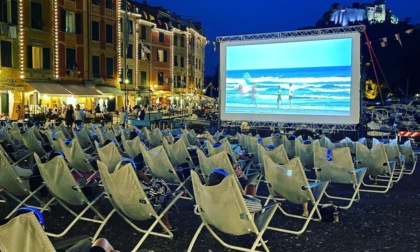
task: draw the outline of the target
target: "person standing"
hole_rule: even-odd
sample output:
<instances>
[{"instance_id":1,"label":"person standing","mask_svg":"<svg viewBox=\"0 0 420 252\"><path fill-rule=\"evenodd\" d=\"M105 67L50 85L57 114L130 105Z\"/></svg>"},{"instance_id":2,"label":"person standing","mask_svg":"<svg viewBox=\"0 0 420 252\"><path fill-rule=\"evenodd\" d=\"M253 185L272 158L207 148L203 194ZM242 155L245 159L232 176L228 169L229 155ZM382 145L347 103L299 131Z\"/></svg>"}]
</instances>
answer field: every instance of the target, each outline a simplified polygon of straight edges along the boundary
<instances>
[{"instance_id":1,"label":"person standing","mask_svg":"<svg viewBox=\"0 0 420 252\"><path fill-rule=\"evenodd\" d=\"M253 105L254 103L257 108L256 95L256 86L257 85L253 84L251 90L251 98L252 100L251 102Z\"/></svg>"},{"instance_id":2,"label":"person standing","mask_svg":"<svg viewBox=\"0 0 420 252\"><path fill-rule=\"evenodd\" d=\"M294 90L292 86L294 84L290 83L289 84L289 102L291 107L293 104L293 102Z\"/></svg>"},{"instance_id":3,"label":"person standing","mask_svg":"<svg viewBox=\"0 0 420 252\"><path fill-rule=\"evenodd\" d=\"M281 104L282 106L282 96L281 98L282 94L281 87L279 84L278 89L278 93L277 104L277 108L278 110Z\"/></svg>"},{"instance_id":4,"label":"person standing","mask_svg":"<svg viewBox=\"0 0 420 252\"><path fill-rule=\"evenodd\" d=\"M66 111L65 116L65 122L68 129L71 129L72 125L73 125L75 116L74 111L73 105L71 104L70 103Z\"/></svg>"},{"instance_id":5,"label":"person standing","mask_svg":"<svg viewBox=\"0 0 420 252\"><path fill-rule=\"evenodd\" d=\"M126 127L126 124L128 120L128 115L125 109L124 108L124 107L121 108L120 119L120 126L124 128Z\"/></svg>"},{"instance_id":6,"label":"person standing","mask_svg":"<svg viewBox=\"0 0 420 252\"><path fill-rule=\"evenodd\" d=\"M78 104L76 105L75 114L75 122L78 127L81 126L82 122L83 122L85 117L84 110L83 111L80 107L80 104Z\"/></svg>"},{"instance_id":7,"label":"person standing","mask_svg":"<svg viewBox=\"0 0 420 252\"><path fill-rule=\"evenodd\" d=\"M15 111L17 115L17 120L20 120L21 118L21 109L20 105L17 105Z\"/></svg>"},{"instance_id":8,"label":"person standing","mask_svg":"<svg viewBox=\"0 0 420 252\"><path fill-rule=\"evenodd\" d=\"M30 116L30 112L29 105L24 105L24 119L29 119Z\"/></svg>"}]
</instances>

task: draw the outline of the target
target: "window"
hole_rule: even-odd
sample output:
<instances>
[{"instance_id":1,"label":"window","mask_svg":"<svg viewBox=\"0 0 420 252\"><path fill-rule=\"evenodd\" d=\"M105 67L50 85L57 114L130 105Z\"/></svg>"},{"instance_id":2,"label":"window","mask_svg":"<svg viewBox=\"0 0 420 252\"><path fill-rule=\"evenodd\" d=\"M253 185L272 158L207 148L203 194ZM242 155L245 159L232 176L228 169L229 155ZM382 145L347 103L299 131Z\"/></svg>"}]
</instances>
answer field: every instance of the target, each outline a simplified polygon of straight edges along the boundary
<instances>
[{"instance_id":1,"label":"window","mask_svg":"<svg viewBox=\"0 0 420 252\"><path fill-rule=\"evenodd\" d=\"M99 5L99 0L92 0L92 2L91 0L92 4L97 5Z\"/></svg>"},{"instance_id":2,"label":"window","mask_svg":"<svg viewBox=\"0 0 420 252\"><path fill-rule=\"evenodd\" d=\"M114 78L114 59L112 58L106 58L106 77L111 79Z\"/></svg>"},{"instance_id":3,"label":"window","mask_svg":"<svg viewBox=\"0 0 420 252\"><path fill-rule=\"evenodd\" d=\"M18 19L18 15L17 0L0 0L0 22L9 23L12 25L17 25Z\"/></svg>"},{"instance_id":4,"label":"window","mask_svg":"<svg viewBox=\"0 0 420 252\"><path fill-rule=\"evenodd\" d=\"M27 66L28 68L37 69L50 69L50 49L48 48L44 48L37 46L27 46Z\"/></svg>"},{"instance_id":5,"label":"window","mask_svg":"<svg viewBox=\"0 0 420 252\"><path fill-rule=\"evenodd\" d=\"M105 5L107 9L113 9L113 0L106 0Z\"/></svg>"},{"instance_id":6,"label":"window","mask_svg":"<svg viewBox=\"0 0 420 252\"><path fill-rule=\"evenodd\" d=\"M66 27L65 31L71 33L75 33L75 14L71 12L68 12L67 10L66 15Z\"/></svg>"},{"instance_id":7,"label":"window","mask_svg":"<svg viewBox=\"0 0 420 252\"><path fill-rule=\"evenodd\" d=\"M181 59L180 66L183 67L184 67L184 57L181 57Z\"/></svg>"},{"instance_id":8,"label":"window","mask_svg":"<svg viewBox=\"0 0 420 252\"><path fill-rule=\"evenodd\" d=\"M185 46L185 36L181 36L180 46L183 47Z\"/></svg>"},{"instance_id":9,"label":"window","mask_svg":"<svg viewBox=\"0 0 420 252\"><path fill-rule=\"evenodd\" d=\"M158 53L157 58L158 58L158 62L167 62L167 51L165 50L158 50L157 53Z\"/></svg>"},{"instance_id":10,"label":"window","mask_svg":"<svg viewBox=\"0 0 420 252\"><path fill-rule=\"evenodd\" d=\"M98 78L102 77L100 75L100 57L98 56L92 56L92 74L93 78Z\"/></svg>"},{"instance_id":11,"label":"window","mask_svg":"<svg viewBox=\"0 0 420 252\"><path fill-rule=\"evenodd\" d=\"M76 59L76 50L71 48L66 48L66 68L69 69L76 69L78 65L77 66Z\"/></svg>"},{"instance_id":12,"label":"window","mask_svg":"<svg viewBox=\"0 0 420 252\"><path fill-rule=\"evenodd\" d=\"M149 54L150 50L147 46L140 44L138 46L138 59L148 61L150 56Z\"/></svg>"},{"instance_id":13,"label":"window","mask_svg":"<svg viewBox=\"0 0 420 252\"><path fill-rule=\"evenodd\" d=\"M43 57L43 69L51 69L51 63L50 48L43 48L42 59Z\"/></svg>"},{"instance_id":14,"label":"window","mask_svg":"<svg viewBox=\"0 0 420 252\"><path fill-rule=\"evenodd\" d=\"M159 32L159 42L164 43L165 39L164 33L163 32Z\"/></svg>"},{"instance_id":15,"label":"window","mask_svg":"<svg viewBox=\"0 0 420 252\"><path fill-rule=\"evenodd\" d=\"M146 33L147 31L146 26L142 25L141 26L141 33L140 38L144 40L147 39Z\"/></svg>"},{"instance_id":16,"label":"window","mask_svg":"<svg viewBox=\"0 0 420 252\"><path fill-rule=\"evenodd\" d=\"M178 56L175 55L174 58L174 66L178 66Z\"/></svg>"},{"instance_id":17,"label":"window","mask_svg":"<svg viewBox=\"0 0 420 252\"><path fill-rule=\"evenodd\" d=\"M162 72L158 72L158 85L163 85L164 83L164 73Z\"/></svg>"},{"instance_id":18,"label":"window","mask_svg":"<svg viewBox=\"0 0 420 252\"><path fill-rule=\"evenodd\" d=\"M178 46L178 36L176 35L174 35L174 40L173 38L174 42L173 40L174 46Z\"/></svg>"},{"instance_id":19,"label":"window","mask_svg":"<svg viewBox=\"0 0 420 252\"><path fill-rule=\"evenodd\" d=\"M132 84L133 82L132 83L133 74L133 70L131 69L127 69L127 76L128 84Z\"/></svg>"},{"instance_id":20,"label":"window","mask_svg":"<svg viewBox=\"0 0 420 252\"><path fill-rule=\"evenodd\" d=\"M132 59L133 57L133 45L131 44L129 44L127 49L127 53L126 57Z\"/></svg>"},{"instance_id":21,"label":"window","mask_svg":"<svg viewBox=\"0 0 420 252\"><path fill-rule=\"evenodd\" d=\"M141 71L141 86L146 86L147 74L147 72L145 71Z\"/></svg>"},{"instance_id":22,"label":"window","mask_svg":"<svg viewBox=\"0 0 420 252\"><path fill-rule=\"evenodd\" d=\"M32 49L32 68L35 69L42 69L42 52L42 48L40 47L33 46Z\"/></svg>"},{"instance_id":23,"label":"window","mask_svg":"<svg viewBox=\"0 0 420 252\"><path fill-rule=\"evenodd\" d=\"M8 41L4 41L2 40L0 44L1 56L0 58L1 62L1 66L6 67L12 67L12 43Z\"/></svg>"},{"instance_id":24,"label":"window","mask_svg":"<svg viewBox=\"0 0 420 252\"><path fill-rule=\"evenodd\" d=\"M43 26L42 17L42 6L40 3L32 2L31 3L31 26L32 28L42 30Z\"/></svg>"},{"instance_id":25,"label":"window","mask_svg":"<svg viewBox=\"0 0 420 252\"><path fill-rule=\"evenodd\" d=\"M99 22L95 21L92 21L92 40L95 41L99 41Z\"/></svg>"},{"instance_id":26,"label":"window","mask_svg":"<svg viewBox=\"0 0 420 252\"><path fill-rule=\"evenodd\" d=\"M112 44L113 42L113 26L108 24L106 26L106 43L108 43Z\"/></svg>"}]
</instances>

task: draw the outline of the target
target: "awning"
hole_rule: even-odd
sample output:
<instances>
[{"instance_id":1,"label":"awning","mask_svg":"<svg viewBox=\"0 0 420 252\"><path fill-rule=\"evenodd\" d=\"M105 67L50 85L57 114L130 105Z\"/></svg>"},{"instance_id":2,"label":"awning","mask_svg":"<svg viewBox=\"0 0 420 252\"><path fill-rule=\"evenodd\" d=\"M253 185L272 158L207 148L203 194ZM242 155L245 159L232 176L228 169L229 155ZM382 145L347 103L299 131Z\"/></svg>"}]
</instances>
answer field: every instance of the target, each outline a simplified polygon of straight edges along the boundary
<instances>
[{"instance_id":1,"label":"awning","mask_svg":"<svg viewBox=\"0 0 420 252\"><path fill-rule=\"evenodd\" d=\"M24 87L22 86L6 85L0 84L0 91L15 90L24 90Z\"/></svg>"},{"instance_id":2,"label":"awning","mask_svg":"<svg viewBox=\"0 0 420 252\"><path fill-rule=\"evenodd\" d=\"M85 85L79 84L81 85L67 84L63 84L63 87L67 90L73 95L78 96L100 96L101 94L92 88L86 87Z\"/></svg>"},{"instance_id":3,"label":"awning","mask_svg":"<svg viewBox=\"0 0 420 252\"><path fill-rule=\"evenodd\" d=\"M37 91L42 94L65 95L72 95L72 93L61 85L57 83L36 82L28 82L27 84L34 88Z\"/></svg>"},{"instance_id":4,"label":"awning","mask_svg":"<svg viewBox=\"0 0 420 252\"><path fill-rule=\"evenodd\" d=\"M115 87L111 86L96 86L97 91L98 91L103 95L109 96L111 95L120 96L124 96L125 92Z\"/></svg>"}]
</instances>

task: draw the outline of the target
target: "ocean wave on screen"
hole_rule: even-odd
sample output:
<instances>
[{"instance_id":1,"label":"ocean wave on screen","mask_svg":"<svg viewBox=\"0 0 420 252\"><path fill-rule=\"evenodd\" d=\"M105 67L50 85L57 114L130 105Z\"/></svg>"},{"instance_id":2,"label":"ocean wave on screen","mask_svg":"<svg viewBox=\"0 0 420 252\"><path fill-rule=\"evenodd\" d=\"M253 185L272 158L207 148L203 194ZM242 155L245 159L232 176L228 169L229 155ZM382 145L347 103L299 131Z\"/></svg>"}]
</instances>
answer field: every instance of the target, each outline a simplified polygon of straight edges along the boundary
<instances>
[{"instance_id":1,"label":"ocean wave on screen","mask_svg":"<svg viewBox=\"0 0 420 252\"><path fill-rule=\"evenodd\" d=\"M302 83L310 84L313 83L336 83L338 82L347 83L351 82L351 77L339 77L331 76L329 77L296 77L292 78L270 77L264 77L252 78L252 81L257 84L262 83L280 83L278 84L284 83L288 84L289 83L297 83L295 84ZM243 84L247 83L242 79L244 78L226 78L226 83L229 84L235 84L233 83L240 84L238 83Z\"/></svg>"}]
</instances>

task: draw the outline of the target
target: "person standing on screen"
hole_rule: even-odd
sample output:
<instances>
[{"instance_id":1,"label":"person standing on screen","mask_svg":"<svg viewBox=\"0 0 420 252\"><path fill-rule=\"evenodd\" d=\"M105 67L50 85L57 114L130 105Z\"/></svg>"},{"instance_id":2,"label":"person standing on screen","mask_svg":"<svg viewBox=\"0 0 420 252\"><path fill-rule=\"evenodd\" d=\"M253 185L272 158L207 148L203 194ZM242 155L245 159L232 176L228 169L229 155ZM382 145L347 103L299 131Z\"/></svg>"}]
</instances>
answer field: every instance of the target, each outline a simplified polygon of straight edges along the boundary
<instances>
[{"instance_id":1,"label":"person standing on screen","mask_svg":"<svg viewBox=\"0 0 420 252\"><path fill-rule=\"evenodd\" d=\"M281 87L279 84L278 88L278 92L277 105L277 109L279 109L279 106L282 105L282 99L281 95L282 95Z\"/></svg>"},{"instance_id":2,"label":"person standing on screen","mask_svg":"<svg viewBox=\"0 0 420 252\"><path fill-rule=\"evenodd\" d=\"M292 83L289 83L289 102L291 107L293 104L294 88L293 90Z\"/></svg>"},{"instance_id":3,"label":"person standing on screen","mask_svg":"<svg viewBox=\"0 0 420 252\"><path fill-rule=\"evenodd\" d=\"M253 84L251 90L251 98L252 100L251 102L253 105L254 103L257 108L256 97L256 86L257 85Z\"/></svg>"}]
</instances>

